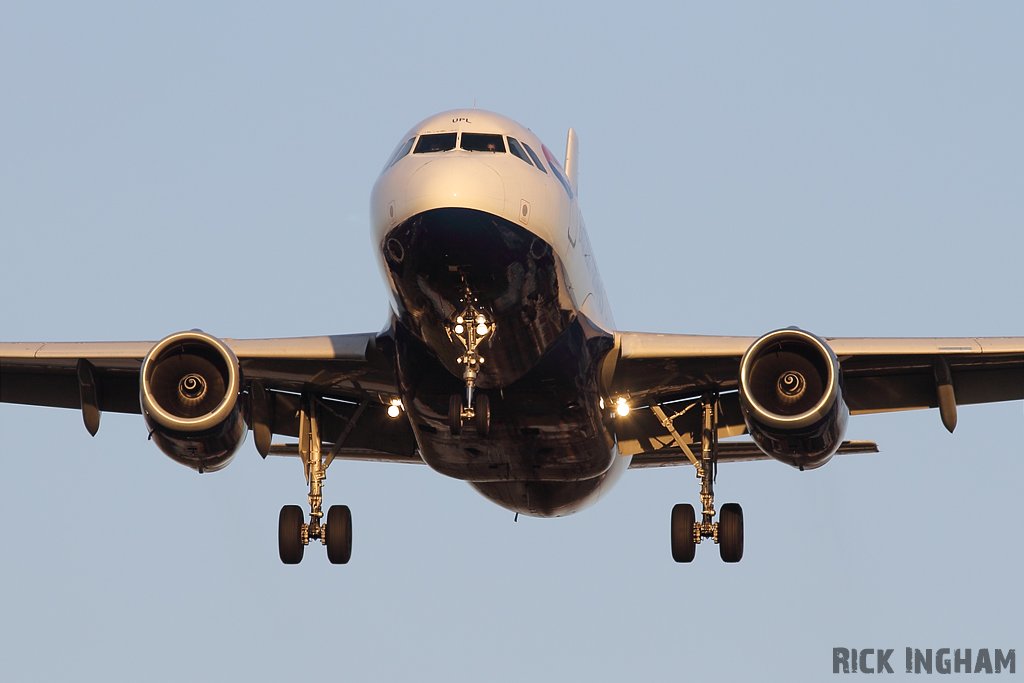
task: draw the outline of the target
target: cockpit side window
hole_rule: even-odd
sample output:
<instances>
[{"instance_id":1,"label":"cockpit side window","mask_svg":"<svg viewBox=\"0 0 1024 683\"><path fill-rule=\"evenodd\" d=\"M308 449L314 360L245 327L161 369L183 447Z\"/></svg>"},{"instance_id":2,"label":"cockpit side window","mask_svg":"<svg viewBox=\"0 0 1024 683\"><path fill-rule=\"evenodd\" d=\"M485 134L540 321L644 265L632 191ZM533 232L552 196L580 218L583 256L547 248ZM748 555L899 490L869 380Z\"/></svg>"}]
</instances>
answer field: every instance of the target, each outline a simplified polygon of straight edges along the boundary
<instances>
[{"instance_id":1,"label":"cockpit side window","mask_svg":"<svg viewBox=\"0 0 1024 683\"><path fill-rule=\"evenodd\" d=\"M499 134L468 133L464 132L461 137L461 149L468 151L479 151L499 153L506 153L503 137Z\"/></svg>"},{"instance_id":2,"label":"cockpit side window","mask_svg":"<svg viewBox=\"0 0 1024 683\"><path fill-rule=\"evenodd\" d=\"M533 150L531 149L529 145L524 142L523 145L530 157L539 169L545 173L547 172L540 160Z\"/></svg>"},{"instance_id":3,"label":"cockpit side window","mask_svg":"<svg viewBox=\"0 0 1024 683\"><path fill-rule=\"evenodd\" d=\"M442 152L455 149L457 134L453 132L447 133L421 135L414 151L415 154L425 153Z\"/></svg>"},{"instance_id":4,"label":"cockpit side window","mask_svg":"<svg viewBox=\"0 0 1024 683\"><path fill-rule=\"evenodd\" d=\"M391 167L401 159L408 155L416 139L415 136L404 143L396 152L389 161L385 170Z\"/></svg>"},{"instance_id":5,"label":"cockpit side window","mask_svg":"<svg viewBox=\"0 0 1024 683\"><path fill-rule=\"evenodd\" d=\"M515 138L509 137L507 138L510 152L515 156L532 166L533 164L520 144Z\"/></svg>"},{"instance_id":6,"label":"cockpit side window","mask_svg":"<svg viewBox=\"0 0 1024 683\"><path fill-rule=\"evenodd\" d=\"M552 173L562 185L571 200L573 197L573 192L567 180L565 179L560 171L560 166L552 153L546 147L542 145L542 149L549 164Z\"/></svg>"}]
</instances>

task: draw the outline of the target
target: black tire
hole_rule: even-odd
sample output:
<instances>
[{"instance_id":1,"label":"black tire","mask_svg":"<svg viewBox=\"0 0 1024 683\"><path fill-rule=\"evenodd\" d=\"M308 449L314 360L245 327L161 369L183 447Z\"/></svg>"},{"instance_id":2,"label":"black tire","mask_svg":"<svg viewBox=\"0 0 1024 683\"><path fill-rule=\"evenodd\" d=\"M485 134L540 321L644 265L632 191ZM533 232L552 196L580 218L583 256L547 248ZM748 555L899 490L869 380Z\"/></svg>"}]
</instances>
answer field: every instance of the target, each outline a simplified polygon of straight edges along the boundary
<instances>
[{"instance_id":1,"label":"black tire","mask_svg":"<svg viewBox=\"0 0 1024 683\"><path fill-rule=\"evenodd\" d=\"M721 557L724 562L735 563L742 559L744 538L743 531L743 514L740 505L735 503L729 503L723 505L720 511L720 515L718 531L718 537Z\"/></svg>"},{"instance_id":2,"label":"black tire","mask_svg":"<svg viewBox=\"0 0 1024 683\"><path fill-rule=\"evenodd\" d=\"M460 435L462 431L462 419L463 401L462 396L458 394L451 395L449 403L449 424L451 433L454 437Z\"/></svg>"},{"instance_id":3,"label":"black tire","mask_svg":"<svg viewBox=\"0 0 1024 683\"><path fill-rule=\"evenodd\" d=\"M350 509L346 506L335 506L329 507L325 531L328 560L333 564L346 564L350 560L352 544L352 522Z\"/></svg>"},{"instance_id":4,"label":"black tire","mask_svg":"<svg viewBox=\"0 0 1024 683\"><path fill-rule=\"evenodd\" d=\"M279 552L282 562L286 564L298 564L303 557L304 547L301 536L304 519L304 513L299 506L290 505L282 507L279 518Z\"/></svg>"},{"instance_id":5,"label":"black tire","mask_svg":"<svg viewBox=\"0 0 1024 683\"><path fill-rule=\"evenodd\" d=\"M694 534L695 514L693 506L689 504L678 504L673 507L671 519L671 542L673 559L680 563L689 563L694 559L696 546Z\"/></svg>"},{"instance_id":6,"label":"black tire","mask_svg":"<svg viewBox=\"0 0 1024 683\"><path fill-rule=\"evenodd\" d=\"M489 397L484 394L477 394L474 398L475 425L479 436L485 437L489 434L490 424L490 414Z\"/></svg>"}]
</instances>

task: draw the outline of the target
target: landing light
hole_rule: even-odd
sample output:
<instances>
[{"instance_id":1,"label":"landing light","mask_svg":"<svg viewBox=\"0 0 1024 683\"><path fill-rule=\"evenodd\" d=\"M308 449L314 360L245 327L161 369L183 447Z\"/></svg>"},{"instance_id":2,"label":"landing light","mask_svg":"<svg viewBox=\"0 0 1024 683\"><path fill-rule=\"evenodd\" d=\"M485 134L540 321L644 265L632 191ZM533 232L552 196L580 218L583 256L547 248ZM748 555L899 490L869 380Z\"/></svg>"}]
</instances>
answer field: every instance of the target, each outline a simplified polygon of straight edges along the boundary
<instances>
[{"instance_id":1,"label":"landing light","mask_svg":"<svg viewBox=\"0 0 1024 683\"><path fill-rule=\"evenodd\" d=\"M457 334L461 334L465 331L463 325L459 324L457 325L456 325L454 329Z\"/></svg>"},{"instance_id":2,"label":"landing light","mask_svg":"<svg viewBox=\"0 0 1024 683\"><path fill-rule=\"evenodd\" d=\"M630 407L626 401L626 399L622 397L617 399L616 406L616 413L620 416L624 417L628 415L630 411Z\"/></svg>"},{"instance_id":3,"label":"landing light","mask_svg":"<svg viewBox=\"0 0 1024 683\"><path fill-rule=\"evenodd\" d=\"M481 336L486 335L488 331L486 324L480 323L476 329L476 333Z\"/></svg>"},{"instance_id":4,"label":"landing light","mask_svg":"<svg viewBox=\"0 0 1024 683\"><path fill-rule=\"evenodd\" d=\"M388 407L387 412L388 416L392 418L397 418L400 414L402 407L403 407L401 399L391 399L391 405Z\"/></svg>"}]
</instances>

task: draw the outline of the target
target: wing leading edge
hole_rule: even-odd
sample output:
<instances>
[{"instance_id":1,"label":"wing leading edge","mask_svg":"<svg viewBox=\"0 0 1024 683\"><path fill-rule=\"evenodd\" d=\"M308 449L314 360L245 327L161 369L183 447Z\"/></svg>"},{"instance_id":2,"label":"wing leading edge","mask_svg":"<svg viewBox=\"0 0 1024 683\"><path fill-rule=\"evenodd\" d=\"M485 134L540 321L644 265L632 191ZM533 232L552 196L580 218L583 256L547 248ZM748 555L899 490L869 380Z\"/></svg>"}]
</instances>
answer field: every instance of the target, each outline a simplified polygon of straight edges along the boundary
<instances>
[{"instance_id":1,"label":"wing leading edge","mask_svg":"<svg viewBox=\"0 0 1024 683\"><path fill-rule=\"evenodd\" d=\"M390 399L397 396L393 365L377 346L377 334L360 334L276 339L224 340L237 357L248 387L256 379L273 397L273 433L298 437L297 395L308 392L324 399L330 416L325 422L326 433L342 435L358 409L363 427L347 434L346 448L355 457L393 461L415 460L415 440L405 420L386 420L385 411ZM1024 399L1024 338L824 338L840 361L845 382L844 396L852 414L940 407L936 367L948 368L956 405ZM721 391L718 437L734 436L746 432L736 393L740 360L756 338L628 333L618 333L608 370L610 395L626 396L635 407L669 404L682 417L675 423L680 432L696 432L698 411L685 412L707 389ZM0 343L0 398L2 402L81 409L89 427L88 405L96 408L95 427L101 411L139 414L139 372L144 358L157 342L63 342L55 343ZM638 456L636 468L685 463L658 419L650 410L637 410L616 430L622 454ZM734 460L761 459L745 444L737 445ZM847 447L839 452L866 452Z\"/></svg>"},{"instance_id":2,"label":"wing leading edge","mask_svg":"<svg viewBox=\"0 0 1024 683\"><path fill-rule=\"evenodd\" d=\"M330 440L344 435L345 449L360 453L379 451L383 457L415 458L415 440L407 421L388 419L385 409L397 394L393 364L378 346L376 333L275 339L223 340L239 360L246 393L257 383L269 398L273 433L299 437L299 394L316 395L324 409L323 431ZM81 409L89 432L96 433L100 412L141 413L139 373L144 359L157 342L129 342L0 343L0 402Z\"/></svg>"},{"instance_id":3,"label":"wing leading edge","mask_svg":"<svg viewBox=\"0 0 1024 683\"><path fill-rule=\"evenodd\" d=\"M952 386L952 402L961 405L1024 399L1024 337L996 338L823 338L840 361L844 382L844 398L852 414L859 414L940 407L940 384ZM606 383L612 396L625 396L635 408L669 404L676 413L684 413L676 423L678 431L694 433L698 426L697 411L684 412L707 390L721 391L719 437L731 436L745 432L737 394L741 358L757 338L653 334L626 332L616 334L616 348L606 368ZM624 454L654 453L670 447L673 441L651 410L637 410L618 428L620 447Z\"/></svg>"},{"instance_id":4,"label":"wing leading edge","mask_svg":"<svg viewBox=\"0 0 1024 683\"><path fill-rule=\"evenodd\" d=\"M78 370L81 360L92 366L99 388L101 409L113 412L140 413L138 394L138 374L144 359L157 342L131 342L0 343L0 399L4 402L71 408L81 408ZM258 379L268 388L299 392L311 391L324 396L358 399L369 393L396 394L393 368L376 348L376 334L362 334L274 339L223 340L237 357L247 381Z\"/></svg>"},{"instance_id":5,"label":"wing leading edge","mask_svg":"<svg viewBox=\"0 0 1024 683\"><path fill-rule=\"evenodd\" d=\"M852 414L939 407L935 391L934 366L936 358L943 358L951 369L957 405L1024 399L1024 337L980 338L826 338L826 342L839 359L846 382L846 399ZM611 384L611 393L626 395L640 405L694 397L711 388L727 391L737 388L740 359L757 338L651 334L627 332L617 334L618 355Z\"/></svg>"}]
</instances>

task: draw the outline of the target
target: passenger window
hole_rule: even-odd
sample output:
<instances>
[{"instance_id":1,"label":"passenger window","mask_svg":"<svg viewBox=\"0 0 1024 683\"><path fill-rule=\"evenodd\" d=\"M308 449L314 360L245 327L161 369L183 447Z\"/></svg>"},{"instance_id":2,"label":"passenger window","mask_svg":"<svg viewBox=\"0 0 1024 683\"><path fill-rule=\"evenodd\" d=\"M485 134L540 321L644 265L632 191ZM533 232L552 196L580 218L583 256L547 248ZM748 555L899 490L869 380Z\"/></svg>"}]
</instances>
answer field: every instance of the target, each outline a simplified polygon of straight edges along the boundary
<instances>
[{"instance_id":1,"label":"passenger window","mask_svg":"<svg viewBox=\"0 0 1024 683\"><path fill-rule=\"evenodd\" d=\"M523 145L530 157L539 169L545 173L547 172L543 165L538 157L530 147L529 145L524 142Z\"/></svg>"},{"instance_id":2,"label":"passenger window","mask_svg":"<svg viewBox=\"0 0 1024 683\"><path fill-rule=\"evenodd\" d=\"M415 147L414 153L428 153L449 151L455 148L457 133L446 133L422 135Z\"/></svg>"},{"instance_id":3,"label":"passenger window","mask_svg":"<svg viewBox=\"0 0 1024 683\"><path fill-rule=\"evenodd\" d=\"M515 156L521 159L532 166L533 164L530 160L520 144L515 138L507 137L510 152Z\"/></svg>"},{"instance_id":4,"label":"passenger window","mask_svg":"<svg viewBox=\"0 0 1024 683\"><path fill-rule=\"evenodd\" d=\"M462 133L460 148L467 151L480 151L500 153L506 153L506 148L502 136L498 134L464 133Z\"/></svg>"},{"instance_id":5,"label":"passenger window","mask_svg":"<svg viewBox=\"0 0 1024 683\"><path fill-rule=\"evenodd\" d=\"M395 164L399 160L408 155L415 141L415 137L408 140L396 153L389 162L388 167L389 168Z\"/></svg>"}]
</instances>

